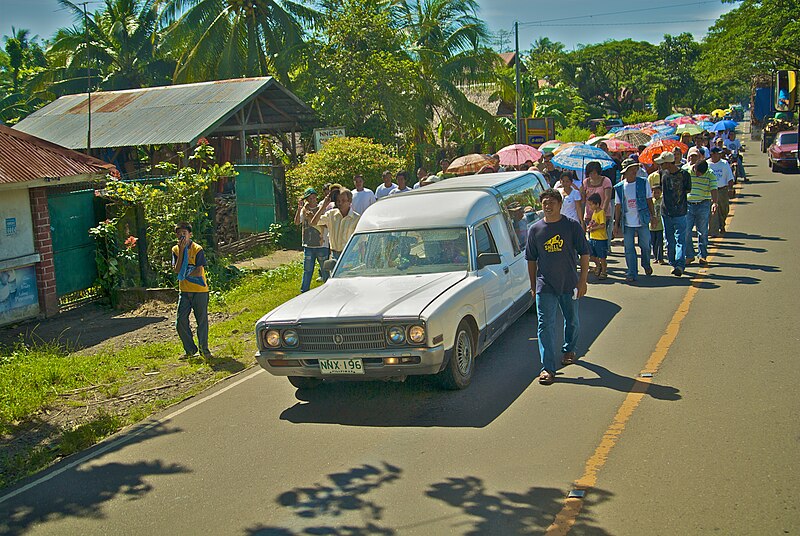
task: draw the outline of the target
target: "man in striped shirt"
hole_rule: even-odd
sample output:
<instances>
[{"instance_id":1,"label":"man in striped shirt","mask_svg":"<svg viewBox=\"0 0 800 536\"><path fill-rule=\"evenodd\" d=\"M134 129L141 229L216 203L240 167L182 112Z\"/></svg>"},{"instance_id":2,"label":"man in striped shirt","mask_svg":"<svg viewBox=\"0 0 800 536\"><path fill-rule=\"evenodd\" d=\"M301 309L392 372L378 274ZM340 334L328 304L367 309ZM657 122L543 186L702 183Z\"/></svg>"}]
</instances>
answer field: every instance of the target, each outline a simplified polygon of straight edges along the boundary
<instances>
[{"instance_id":1,"label":"man in striped shirt","mask_svg":"<svg viewBox=\"0 0 800 536\"><path fill-rule=\"evenodd\" d=\"M709 220L711 211L716 209L717 199L717 185L716 176L711 172L697 147L692 147L687 154L688 162L684 167L691 175L692 187L690 192L687 196L688 205L687 220L687 245L686 264L691 264L696 258L693 237L693 230L697 229L699 261L701 265L707 265L708 249L708 238Z\"/></svg>"}]
</instances>

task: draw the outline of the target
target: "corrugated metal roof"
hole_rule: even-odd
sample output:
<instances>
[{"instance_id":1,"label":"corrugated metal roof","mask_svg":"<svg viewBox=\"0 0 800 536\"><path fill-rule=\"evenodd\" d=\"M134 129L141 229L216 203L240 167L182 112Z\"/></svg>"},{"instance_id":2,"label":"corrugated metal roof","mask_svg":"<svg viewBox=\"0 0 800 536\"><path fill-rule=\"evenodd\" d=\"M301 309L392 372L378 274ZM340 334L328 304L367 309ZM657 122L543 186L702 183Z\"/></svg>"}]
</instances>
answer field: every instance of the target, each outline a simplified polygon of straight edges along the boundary
<instances>
[{"instance_id":1,"label":"corrugated metal roof","mask_svg":"<svg viewBox=\"0 0 800 536\"><path fill-rule=\"evenodd\" d=\"M62 178L83 175L106 174L115 169L113 165L35 137L0 125L0 184L21 183L43 178L56 177Z\"/></svg>"},{"instance_id":2,"label":"corrugated metal roof","mask_svg":"<svg viewBox=\"0 0 800 536\"><path fill-rule=\"evenodd\" d=\"M91 94L92 148L110 148L130 146L192 143L202 136L207 136L220 124L251 100L262 94L277 104L285 114L296 118L301 125L315 115L311 109L271 77L259 77L118 91L99 92ZM73 149L85 149L87 145L88 105L87 93L63 96L22 120L14 128Z\"/></svg>"}]
</instances>

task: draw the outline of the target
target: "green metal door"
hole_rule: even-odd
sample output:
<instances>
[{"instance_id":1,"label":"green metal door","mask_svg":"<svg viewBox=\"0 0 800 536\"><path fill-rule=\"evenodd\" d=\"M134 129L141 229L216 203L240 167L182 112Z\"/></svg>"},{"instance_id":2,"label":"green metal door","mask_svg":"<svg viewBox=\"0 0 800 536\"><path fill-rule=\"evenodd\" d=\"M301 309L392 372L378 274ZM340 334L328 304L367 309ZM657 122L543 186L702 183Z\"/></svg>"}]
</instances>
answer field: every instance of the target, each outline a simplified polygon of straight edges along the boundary
<instances>
[{"instance_id":1,"label":"green metal door","mask_svg":"<svg viewBox=\"0 0 800 536\"><path fill-rule=\"evenodd\" d=\"M93 189L73 192L48 192L48 204L55 269L56 289L59 297L92 287L98 276L95 259L95 242L88 231L98 223L94 207L95 198Z\"/></svg>"},{"instance_id":2,"label":"green metal door","mask_svg":"<svg viewBox=\"0 0 800 536\"><path fill-rule=\"evenodd\" d=\"M275 222L275 196L273 186L273 179L271 175L243 166L235 166L238 174L235 178L238 227L240 233L258 233L267 231L270 225ZM260 166L255 169L264 170Z\"/></svg>"}]
</instances>

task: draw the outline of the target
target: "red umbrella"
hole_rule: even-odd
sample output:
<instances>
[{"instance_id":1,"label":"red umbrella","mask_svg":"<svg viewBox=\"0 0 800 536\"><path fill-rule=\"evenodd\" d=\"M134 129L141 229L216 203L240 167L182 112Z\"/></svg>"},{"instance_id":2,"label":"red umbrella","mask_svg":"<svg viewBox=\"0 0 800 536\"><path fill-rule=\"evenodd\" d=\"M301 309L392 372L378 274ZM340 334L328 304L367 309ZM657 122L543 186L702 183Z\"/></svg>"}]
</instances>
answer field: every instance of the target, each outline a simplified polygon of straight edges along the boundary
<instances>
[{"instance_id":1,"label":"red umbrella","mask_svg":"<svg viewBox=\"0 0 800 536\"><path fill-rule=\"evenodd\" d=\"M523 144L513 144L500 149L497 154L498 154L501 164L505 166L509 165L518 166L528 161L535 162L539 160L543 154L541 151L531 146Z\"/></svg>"},{"instance_id":2,"label":"red umbrella","mask_svg":"<svg viewBox=\"0 0 800 536\"><path fill-rule=\"evenodd\" d=\"M653 143L649 146L639 155L639 163L653 164L653 158L659 156L662 152L669 151L673 151L675 147L679 147L684 155L688 152L688 146L680 141L667 139L662 139Z\"/></svg>"},{"instance_id":3,"label":"red umbrella","mask_svg":"<svg viewBox=\"0 0 800 536\"><path fill-rule=\"evenodd\" d=\"M677 119L671 122L675 125L690 124L695 124L698 122L692 118L688 116L684 116L684 117L677 118Z\"/></svg>"}]
</instances>

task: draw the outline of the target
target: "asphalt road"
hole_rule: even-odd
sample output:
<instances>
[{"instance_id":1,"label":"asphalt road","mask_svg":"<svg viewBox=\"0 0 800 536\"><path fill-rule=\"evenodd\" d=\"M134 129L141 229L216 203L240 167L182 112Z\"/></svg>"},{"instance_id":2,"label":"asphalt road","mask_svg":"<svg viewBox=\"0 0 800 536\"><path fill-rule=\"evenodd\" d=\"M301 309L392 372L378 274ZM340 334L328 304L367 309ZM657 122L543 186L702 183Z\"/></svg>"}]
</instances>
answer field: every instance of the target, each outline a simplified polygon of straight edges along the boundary
<instances>
[{"instance_id":1,"label":"asphalt road","mask_svg":"<svg viewBox=\"0 0 800 536\"><path fill-rule=\"evenodd\" d=\"M463 392L442 392L424 378L401 383L333 384L314 391L295 391L286 380L252 369L157 417L0 494L0 534L213 534L256 535L527 534L558 533L605 535L676 534L799 534L800 431L796 379L800 371L798 323L798 215L800 176L771 174L761 153L750 153L747 167L754 181L744 186L726 237L717 244L710 270L688 269L693 277L673 278L663 266L634 286L623 284L621 247L610 264L610 281L592 284L582 304L581 362L562 370L555 385L544 387L535 382L538 363L533 316L525 316L481 357L473 384ZM585 500L564 499L575 486L586 489Z\"/></svg>"}]
</instances>

